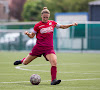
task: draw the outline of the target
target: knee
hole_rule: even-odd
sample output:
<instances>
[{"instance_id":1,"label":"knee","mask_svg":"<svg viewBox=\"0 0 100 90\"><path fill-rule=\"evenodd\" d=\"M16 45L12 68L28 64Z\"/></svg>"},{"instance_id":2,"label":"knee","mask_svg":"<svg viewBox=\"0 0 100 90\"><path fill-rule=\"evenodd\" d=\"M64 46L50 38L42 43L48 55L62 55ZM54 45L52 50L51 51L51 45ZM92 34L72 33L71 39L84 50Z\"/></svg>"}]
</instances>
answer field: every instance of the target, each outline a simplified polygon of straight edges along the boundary
<instances>
[{"instance_id":1,"label":"knee","mask_svg":"<svg viewBox=\"0 0 100 90\"><path fill-rule=\"evenodd\" d=\"M24 65L27 65L28 63L24 61L23 62L22 64Z\"/></svg>"},{"instance_id":2,"label":"knee","mask_svg":"<svg viewBox=\"0 0 100 90\"><path fill-rule=\"evenodd\" d=\"M51 66L52 65L53 66L57 66L57 60L56 59L52 60Z\"/></svg>"}]
</instances>

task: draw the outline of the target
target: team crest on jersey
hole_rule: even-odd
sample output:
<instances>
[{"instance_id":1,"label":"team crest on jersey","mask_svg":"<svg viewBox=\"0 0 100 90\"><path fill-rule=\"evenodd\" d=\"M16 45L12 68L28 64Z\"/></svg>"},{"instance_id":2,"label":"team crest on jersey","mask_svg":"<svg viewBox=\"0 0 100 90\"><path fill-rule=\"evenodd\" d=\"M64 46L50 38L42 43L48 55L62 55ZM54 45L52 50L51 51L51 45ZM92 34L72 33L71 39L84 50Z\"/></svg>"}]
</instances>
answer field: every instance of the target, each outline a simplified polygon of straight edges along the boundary
<instances>
[{"instance_id":1,"label":"team crest on jersey","mask_svg":"<svg viewBox=\"0 0 100 90\"><path fill-rule=\"evenodd\" d=\"M52 25L51 21L49 24L50 25Z\"/></svg>"}]
</instances>

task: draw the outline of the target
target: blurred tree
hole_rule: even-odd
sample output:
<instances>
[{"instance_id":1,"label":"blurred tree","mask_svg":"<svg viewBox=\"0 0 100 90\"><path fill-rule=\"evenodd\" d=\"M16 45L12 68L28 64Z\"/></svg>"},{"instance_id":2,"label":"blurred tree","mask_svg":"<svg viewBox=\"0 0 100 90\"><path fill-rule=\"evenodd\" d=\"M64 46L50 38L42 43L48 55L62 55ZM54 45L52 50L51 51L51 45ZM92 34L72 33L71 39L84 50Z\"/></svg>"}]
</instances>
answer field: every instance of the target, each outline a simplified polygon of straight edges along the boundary
<instances>
[{"instance_id":1,"label":"blurred tree","mask_svg":"<svg viewBox=\"0 0 100 90\"><path fill-rule=\"evenodd\" d=\"M50 19L54 19L54 14L58 12L87 12L88 10L88 2L93 1L95 0L52 0L54 1L50 0L27 0L27 1L24 6L24 10L22 15L24 20L26 21L30 21L41 20L41 10L42 10L44 6L48 7L49 11L50 9L51 15Z\"/></svg>"},{"instance_id":2,"label":"blurred tree","mask_svg":"<svg viewBox=\"0 0 100 90\"><path fill-rule=\"evenodd\" d=\"M73 2L69 10L69 11L74 12L88 12L88 2L93 1L95 0L73 0Z\"/></svg>"},{"instance_id":3,"label":"blurred tree","mask_svg":"<svg viewBox=\"0 0 100 90\"><path fill-rule=\"evenodd\" d=\"M93 1L95 0L57 0L51 1L53 0L48 0L48 3L46 5L51 12L51 18L49 19L54 19L54 14L58 12L88 12L88 2Z\"/></svg>"},{"instance_id":4,"label":"blurred tree","mask_svg":"<svg viewBox=\"0 0 100 90\"><path fill-rule=\"evenodd\" d=\"M41 11L45 5L46 1L45 3L45 0L27 0L27 1L24 6L24 10L23 11L22 16L25 21L36 21L41 19Z\"/></svg>"}]
</instances>

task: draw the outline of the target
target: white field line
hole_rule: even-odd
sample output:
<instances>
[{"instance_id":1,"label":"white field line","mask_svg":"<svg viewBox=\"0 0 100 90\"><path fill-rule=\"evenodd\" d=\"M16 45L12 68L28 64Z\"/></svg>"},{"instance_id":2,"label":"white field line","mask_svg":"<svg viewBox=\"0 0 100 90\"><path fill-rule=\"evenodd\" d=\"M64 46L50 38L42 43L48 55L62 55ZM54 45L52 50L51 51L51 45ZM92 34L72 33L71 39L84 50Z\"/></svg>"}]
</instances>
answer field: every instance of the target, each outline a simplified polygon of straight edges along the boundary
<instances>
[{"instance_id":1,"label":"white field line","mask_svg":"<svg viewBox=\"0 0 100 90\"><path fill-rule=\"evenodd\" d=\"M35 66L41 66L41 65L29 65L25 66L24 64L24 66L20 66L14 67L17 69L29 71L34 71L45 72L49 72L51 71L41 70L35 70L25 69L21 67ZM60 73L76 73L74 72L57 72ZM44 64L43 64L42 64L43 67ZM45 64L45 65L49 65L47 64Z\"/></svg>"},{"instance_id":2,"label":"white field line","mask_svg":"<svg viewBox=\"0 0 100 90\"><path fill-rule=\"evenodd\" d=\"M63 81L83 81L86 80L84 81L95 80L100 80L100 78L92 78L88 79L74 79L62 80ZM15 82L0 82L1 83L20 83L29 82L31 81L19 81ZM42 80L44 81L40 81L43 82L50 82L52 80Z\"/></svg>"},{"instance_id":3,"label":"white field line","mask_svg":"<svg viewBox=\"0 0 100 90\"><path fill-rule=\"evenodd\" d=\"M87 64L83 63L64 63L62 64L57 64L58 66L61 65L100 65L99 63L91 63ZM49 64L39 64L37 65L33 65L36 66L40 66L47 65L51 65ZM0 64L10 63L12 62L0 62Z\"/></svg>"},{"instance_id":4,"label":"white field line","mask_svg":"<svg viewBox=\"0 0 100 90\"><path fill-rule=\"evenodd\" d=\"M30 70L30 69L24 69L24 67L29 67L29 66L49 66L50 64L38 64L38 65L23 65L23 66L16 66L15 68L20 70L26 70L26 71L36 71L36 72L50 72L50 71L46 71L46 70ZM87 72L80 72L80 74L100 74L99 72L100 72L100 71L87 71ZM79 73L79 72L58 72L58 73L63 73L63 74L66 74L66 73ZM72 65L72 64L79 64L79 63L70 63ZM58 64L58 65L67 65L67 64ZM69 64L68 64L69 65Z\"/></svg>"},{"instance_id":5,"label":"white field line","mask_svg":"<svg viewBox=\"0 0 100 90\"><path fill-rule=\"evenodd\" d=\"M0 74L0 76L9 76L16 75L16 74ZM100 73L78 73L76 72L78 74L97 74L95 75L99 74L100 76ZM60 73L66 74L75 73L75 72L57 72ZM17 73L17 77L19 75L19 76L23 74L18 74ZM47 72L46 70L45 72ZM42 72L42 71L41 70L41 72ZM48 70L48 72L49 72L49 71Z\"/></svg>"},{"instance_id":6,"label":"white field line","mask_svg":"<svg viewBox=\"0 0 100 90\"><path fill-rule=\"evenodd\" d=\"M13 76L11 75L18 75L16 76L21 75L23 74L13 74L11 73L7 74L9 73L5 74L7 73L2 74L1 72L0 76L6 75L7 76L11 76L9 75Z\"/></svg>"},{"instance_id":7,"label":"white field line","mask_svg":"<svg viewBox=\"0 0 100 90\"><path fill-rule=\"evenodd\" d=\"M34 71L45 72L49 72L51 71L40 70L36 70L24 69L21 67L28 67L26 66L16 66L18 67L14 67L17 69L29 71ZM33 65L29 65L27 66L31 66Z\"/></svg>"}]
</instances>

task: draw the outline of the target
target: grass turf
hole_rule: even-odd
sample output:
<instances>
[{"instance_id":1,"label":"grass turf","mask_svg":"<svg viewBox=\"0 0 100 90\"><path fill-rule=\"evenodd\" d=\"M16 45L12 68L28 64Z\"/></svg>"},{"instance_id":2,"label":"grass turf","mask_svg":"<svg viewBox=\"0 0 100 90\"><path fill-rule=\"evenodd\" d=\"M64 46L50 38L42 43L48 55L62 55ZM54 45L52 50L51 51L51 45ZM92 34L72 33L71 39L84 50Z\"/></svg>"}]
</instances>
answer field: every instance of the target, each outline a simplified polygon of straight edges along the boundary
<instances>
[{"instance_id":1,"label":"grass turf","mask_svg":"<svg viewBox=\"0 0 100 90\"><path fill-rule=\"evenodd\" d=\"M58 71L57 78L62 80L61 84L55 86L51 86L50 83L51 78L50 73L50 67L51 67L49 62L45 61L44 57L38 58L31 62L30 64L26 65L22 65L14 66L13 63L15 60L22 59L22 58L27 56L28 52L0 52L0 90L37 90L100 90L100 54L86 53L57 53L57 57L58 67L57 66ZM33 74L39 74L41 77L41 83L38 85L31 85L30 81L29 83L30 76ZM18 67L21 69L16 69L16 67Z\"/></svg>"}]
</instances>

